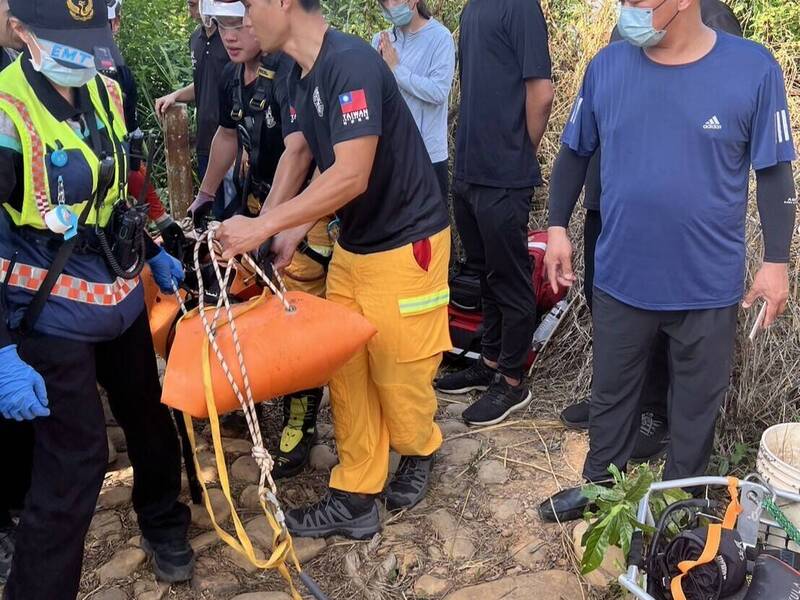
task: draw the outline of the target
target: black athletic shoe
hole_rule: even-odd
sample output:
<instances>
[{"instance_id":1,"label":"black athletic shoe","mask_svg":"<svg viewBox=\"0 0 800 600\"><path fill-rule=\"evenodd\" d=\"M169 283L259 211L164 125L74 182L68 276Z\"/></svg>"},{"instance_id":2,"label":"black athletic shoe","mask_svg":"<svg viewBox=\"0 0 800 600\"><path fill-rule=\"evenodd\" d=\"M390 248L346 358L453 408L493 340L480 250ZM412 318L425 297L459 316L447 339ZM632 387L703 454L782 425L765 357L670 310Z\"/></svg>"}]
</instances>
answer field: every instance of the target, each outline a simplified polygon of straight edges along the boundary
<instances>
[{"instance_id":1,"label":"black athletic shoe","mask_svg":"<svg viewBox=\"0 0 800 600\"><path fill-rule=\"evenodd\" d=\"M301 472L308 462L315 435L318 409L322 398L322 388L302 392L285 397L283 404L283 429L272 473L273 477L277 479L291 477Z\"/></svg>"},{"instance_id":2,"label":"black athletic shoe","mask_svg":"<svg viewBox=\"0 0 800 600\"><path fill-rule=\"evenodd\" d=\"M169 583L177 583L192 580L195 562L194 551L186 540L177 540L159 543L151 542L142 537L142 549L152 560L153 570L158 580Z\"/></svg>"},{"instance_id":3,"label":"black athletic shoe","mask_svg":"<svg viewBox=\"0 0 800 600\"><path fill-rule=\"evenodd\" d=\"M445 375L434 382L435 388L442 392L450 394L463 394L473 390L484 391L488 389L498 371L488 366L481 357L471 366L463 370Z\"/></svg>"},{"instance_id":4,"label":"black athletic shoe","mask_svg":"<svg viewBox=\"0 0 800 600\"><path fill-rule=\"evenodd\" d=\"M507 418L512 412L520 410L528 406L532 398L532 394L524 382L517 386L511 386L501 374L497 373L488 390L476 401L461 414L465 422L470 425L493 425L501 422Z\"/></svg>"},{"instance_id":5,"label":"black athletic shoe","mask_svg":"<svg viewBox=\"0 0 800 600\"><path fill-rule=\"evenodd\" d=\"M587 399L567 407L560 413L560 419L565 426L571 429L587 430L589 427L589 399Z\"/></svg>"},{"instance_id":6,"label":"black athletic shoe","mask_svg":"<svg viewBox=\"0 0 800 600\"><path fill-rule=\"evenodd\" d=\"M15 535L16 527L12 526L0 528L0 584L5 584L10 571L15 547Z\"/></svg>"},{"instance_id":7,"label":"black athletic shoe","mask_svg":"<svg viewBox=\"0 0 800 600\"><path fill-rule=\"evenodd\" d=\"M434 455L426 457L403 456L396 472L387 487L385 493L386 506L388 510L393 511L411 508L419 503L425 496L429 487L434 461Z\"/></svg>"},{"instance_id":8,"label":"black athletic shoe","mask_svg":"<svg viewBox=\"0 0 800 600\"><path fill-rule=\"evenodd\" d=\"M664 418L651 412L643 412L641 416L641 424L637 442L632 455L631 460L637 462L646 462L660 458L666 453L669 441L667 421Z\"/></svg>"},{"instance_id":9,"label":"black athletic shoe","mask_svg":"<svg viewBox=\"0 0 800 600\"><path fill-rule=\"evenodd\" d=\"M366 497L331 489L324 498L315 504L303 508L293 509L286 512L286 524L291 534L300 537L322 538L336 535L340 535L351 539L362 540L369 539L381 531L381 527L378 507L373 496Z\"/></svg>"}]
</instances>

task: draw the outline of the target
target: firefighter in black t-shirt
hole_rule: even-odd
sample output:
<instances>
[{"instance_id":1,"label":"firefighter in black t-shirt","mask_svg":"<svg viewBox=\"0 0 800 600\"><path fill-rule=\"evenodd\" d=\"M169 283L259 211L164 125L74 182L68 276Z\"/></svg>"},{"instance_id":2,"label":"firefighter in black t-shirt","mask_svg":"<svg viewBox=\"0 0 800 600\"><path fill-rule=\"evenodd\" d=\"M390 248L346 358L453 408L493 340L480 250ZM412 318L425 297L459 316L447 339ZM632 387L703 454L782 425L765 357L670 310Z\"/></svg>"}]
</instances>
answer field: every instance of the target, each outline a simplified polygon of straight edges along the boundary
<instances>
[{"instance_id":1,"label":"firefighter in black t-shirt","mask_svg":"<svg viewBox=\"0 0 800 600\"><path fill-rule=\"evenodd\" d=\"M266 210L257 220L237 216L223 224L218 235L228 257L257 248L263 241L273 236L278 268L287 263L312 222L335 211L342 225L328 274L327 298L363 314L379 332L330 382L334 426L340 463L332 470L329 494L316 505L287 512L287 524L294 535L320 537L337 534L364 540L381 529L375 497L383 491L389 510L413 507L426 495L435 454L443 439L434 417L438 405L432 385L443 351L451 348L447 315L450 244L449 221L437 179L419 131L386 63L365 41L330 29L321 14L319 0L297 0L289 4L265 0L245 0L254 33L265 51L289 52L297 63L287 82L298 124L314 156L320 174L299 196ZM397 471L387 486L390 447L403 456Z\"/></svg>"},{"instance_id":2,"label":"firefighter in black t-shirt","mask_svg":"<svg viewBox=\"0 0 800 600\"><path fill-rule=\"evenodd\" d=\"M203 16L214 20L231 61L223 70L219 86L219 126L212 142L209 164L197 198L190 209L195 216L210 208L223 178L233 164L237 191L236 199L222 210L214 206L214 217L219 220L237 214L257 217L265 204L278 203L294 196L306 181L312 168L312 156L291 112L285 80L294 63L282 53L263 54L257 41L244 25L244 6L239 2L218 2L206 0L203 4ZM316 429L316 420L323 389L312 389L285 397L283 431L272 475L277 478L294 476L307 464ZM318 221L305 240L302 253L298 253L287 270L285 280L287 288L321 296L325 295L326 270L332 253L332 242L328 234L329 217ZM274 178L280 162L282 177Z\"/></svg>"}]
</instances>

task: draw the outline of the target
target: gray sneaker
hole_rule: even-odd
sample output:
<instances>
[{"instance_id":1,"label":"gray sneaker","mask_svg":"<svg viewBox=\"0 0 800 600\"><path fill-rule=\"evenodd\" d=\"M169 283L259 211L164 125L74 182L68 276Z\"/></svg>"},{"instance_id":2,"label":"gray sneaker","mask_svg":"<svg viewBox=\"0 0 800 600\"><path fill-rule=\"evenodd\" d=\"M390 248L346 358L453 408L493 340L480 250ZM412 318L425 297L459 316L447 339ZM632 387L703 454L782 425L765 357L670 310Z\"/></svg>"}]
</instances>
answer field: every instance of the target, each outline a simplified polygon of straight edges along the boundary
<instances>
[{"instance_id":1,"label":"gray sneaker","mask_svg":"<svg viewBox=\"0 0 800 600\"><path fill-rule=\"evenodd\" d=\"M322 538L337 535L357 540L369 539L381 531L380 517L377 504L372 496L365 498L359 495L330 489L324 498L315 504L302 508L292 509L286 512L286 524L291 534L300 537Z\"/></svg>"},{"instance_id":2,"label":"gray sneaker","mask_svg":"<svg viewBox=\"0 0 800 600\"><path fill-rule=\"evenodd\" d=\"M403 456L396 472L386 489L385 494L386 506L388 510L393 511L411 508L420 502L425 496L430 485L431 474L433 468L435 455L425 457Z\"/></svg>"}]
</instances>

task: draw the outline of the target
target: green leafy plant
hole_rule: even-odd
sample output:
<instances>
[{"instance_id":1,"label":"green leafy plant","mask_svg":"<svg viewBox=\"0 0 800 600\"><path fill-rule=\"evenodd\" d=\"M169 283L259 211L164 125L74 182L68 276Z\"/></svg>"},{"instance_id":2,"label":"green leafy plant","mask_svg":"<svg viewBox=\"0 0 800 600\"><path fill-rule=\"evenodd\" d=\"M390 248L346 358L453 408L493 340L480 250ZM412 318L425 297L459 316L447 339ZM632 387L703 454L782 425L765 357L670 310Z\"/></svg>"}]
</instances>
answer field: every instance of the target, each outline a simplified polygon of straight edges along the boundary
<instances>
[{"instance_id":1,"label":"green leafy plant","mask_svg":"<svg viewBox=\"0 0 800 600\"><path fill-rule=\"evenodd\" d=\"M585 550L581 563L581 573L585 575L595 570L600 566L609 547L617 546L628 556L634 531L637 527L647 534L652 534L653 529L637 520L638 507L657 475L648 464L638 465L630 474L620 472L616 466L612 465L609 470L614 482L611 487L589 484L583 487L583 493L597 507L595 511L586 512L585 519L591 523L581 541ZM681 491L670 490L651 494L649 501L652 513L656 519L669 504L687 498L688 494Z\"/></svg>"},{"instance_id":2,"label":"green leafy plant","mask_svg":"<svg viewBox=\"0 0 800 600\"><path fill-rule=\"evenodd\" d=\"M731 452L719 453L714 456L712 460L712 470L716 472L719 476L726 476L730 474L742 474L751 471L756 458L757 450L753 447L741 442L736 442Z\"/></svg>"}]
</instances>

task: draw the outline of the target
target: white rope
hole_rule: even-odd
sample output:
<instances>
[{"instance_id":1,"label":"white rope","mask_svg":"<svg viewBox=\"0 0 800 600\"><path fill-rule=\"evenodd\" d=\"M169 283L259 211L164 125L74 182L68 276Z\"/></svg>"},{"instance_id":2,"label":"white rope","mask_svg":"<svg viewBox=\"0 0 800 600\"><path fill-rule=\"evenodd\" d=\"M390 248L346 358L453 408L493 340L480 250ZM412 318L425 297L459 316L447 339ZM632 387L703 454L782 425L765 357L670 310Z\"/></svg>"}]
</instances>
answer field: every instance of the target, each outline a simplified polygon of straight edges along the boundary
<instances>
[{"instance_id":1,"label":"white rope","mask_svg":"<svg viewBox=\"0 0 800 600\"><path fill-rule=\"evenodd\" d=\"M282 530L280 538L287 536L284 514L277 498L277 489L271 474L274 464L274 460L264 445L249 377L241 347L240 340L226 286L234 269L234 261L229 261L224 264L225 269L224 276L221 270L221 263L217 253L219 243L213 238L216 227L212 226L198 237L194 250L194 267L198 282L198 311L211 346L226 377L243 410L253 444L252 455L260 469L259 486L259 498L273 506L275 517ZM220 315L224 306L244 387L244 394L235 380L217 341L217 331ZM209 321L205 305L205 291L200 262L200 246L207 246L212 266L219 285L219 298L215 307L213 318ZM286 297L286 287L280 275L274 270L274 275L280 290L251 257L245 253L243 259L248 265L266 284L272 292L281 302L287 312L294 312L295 308ZM175 287L175 292L184 315L189 314L182 299Z\"/></svg>"}]
</instances>

